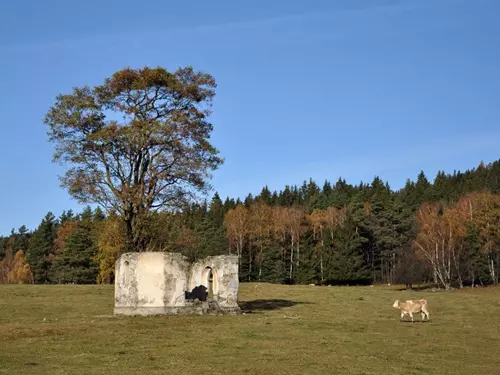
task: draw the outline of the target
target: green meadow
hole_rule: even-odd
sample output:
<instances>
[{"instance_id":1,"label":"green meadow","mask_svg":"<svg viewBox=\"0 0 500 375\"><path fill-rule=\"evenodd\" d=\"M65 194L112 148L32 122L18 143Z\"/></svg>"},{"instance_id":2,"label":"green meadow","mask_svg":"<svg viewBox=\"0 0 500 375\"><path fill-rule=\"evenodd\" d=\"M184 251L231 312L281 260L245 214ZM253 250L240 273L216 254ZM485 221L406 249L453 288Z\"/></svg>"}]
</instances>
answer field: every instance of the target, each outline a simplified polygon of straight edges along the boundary
<instances>
[{"instance_id":1,"label":"green meadow","mask_svg":"<svg viewBox=\"0 0 500 375\"><path fill-rule=\"evenodd\" d=\"M436 374L500 374L500 288L481 288L450 291L405 291L395 286L343 287L294 286L240 283L240 305L246 313L238 316L154 317L113 317L113 285L77 285L46 286L40 285L0 285L0 374L180 374L366 374ZM400 322L400 313L392 307L394 299L424 298L428 299L431 321L422 323L418 314L416 323Z\"/></svg>"}]
</instances>

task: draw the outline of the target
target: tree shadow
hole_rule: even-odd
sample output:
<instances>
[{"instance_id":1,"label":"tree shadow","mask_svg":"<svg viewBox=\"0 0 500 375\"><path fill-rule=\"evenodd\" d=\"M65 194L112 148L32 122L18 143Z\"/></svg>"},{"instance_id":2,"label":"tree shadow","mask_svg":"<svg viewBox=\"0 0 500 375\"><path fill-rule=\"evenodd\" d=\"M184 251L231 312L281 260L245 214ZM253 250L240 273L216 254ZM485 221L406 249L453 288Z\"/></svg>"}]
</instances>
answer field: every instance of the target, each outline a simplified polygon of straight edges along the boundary
<instances>
[{"instance_id":1,"label":"tree shadow","mask_svg":"<svg viewBox=\"0 0 500 375\"><path fill-rule=\"evenodd\" d=\"M260 299L256 300L246 301L237 302L241 310L246 313L257 311L263 311L278 310L284 308L291 307L300 304L310 304L310 302L300 302L281 299Z\"/></svg>"}]
</instances>

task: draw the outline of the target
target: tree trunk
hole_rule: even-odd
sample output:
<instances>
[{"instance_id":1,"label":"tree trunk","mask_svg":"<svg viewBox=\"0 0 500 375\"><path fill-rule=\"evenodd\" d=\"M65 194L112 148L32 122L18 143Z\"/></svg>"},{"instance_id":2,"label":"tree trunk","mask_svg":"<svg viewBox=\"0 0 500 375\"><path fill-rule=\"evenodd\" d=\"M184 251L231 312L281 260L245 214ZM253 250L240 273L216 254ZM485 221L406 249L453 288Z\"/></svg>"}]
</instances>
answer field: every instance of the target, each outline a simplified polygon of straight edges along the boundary
<instances>
[{"instance_id":1,"label":"tree trunk","mask_svg":"<svg viewBox=\"0 0 500 375\"><path fill-rule=\"evenodd\" d=\"M262 239L261 237L260 244L260 248L259 265L258 280L260 283L261 279L262 270L263 256L263 246Z\"/></svg>"},{"instance_id":2,"label":"tree trunk","mask_svg":"<svg viewBox=\"0 0 500 375\"><path fill-rule=\"evenodd\" d=\"M391 273L391 284L395 283L396 275L396 254L393 250L392 256Z\"/></svg>"},{"instance_id":3,"label":"tree trunk","mask_svg":"<svg viewBox=\"0 0 500 375\"><path fill-rule=\"evenodd\" d=\"M498 253L496 253L496 260L497 258L496 267L496 284L500 283L499 282L500 266L500 254Z\"/></svg>"},{"instance_id":4,"label":"tree trunk","mask_svg":"<svg viewBox=\"0 0 500 375\"><path fill-rule=\"evenodd\" d=\"M297 243L297 269L300 265L300 238L298 238Z\"/></svg>"},{"instance_id":5,"label":"tree trunk","mask_svg":"<svg viewBox=\"0 0 500 375\"><path fill-rule=\"evenodd\" d=\"M143 228L144 226L145 215L135 212L133 208L129 210L125 211L124 218L125 223L126 227L126 252L142 252L147 250L147 240L146 240Z\"/></svg>"},{"instance_id":6,"label":"tree trunk","mask_svg":"<svg viewBox=\"0 0 500 375\"><path fill-rule=\"evenodd\" d=\"M241 262L243 247L243 238L240 237L238 243L238 247L237 251L238 261L239 268L241 271Z\"/></svg>"},{"instance_id":7,"label":"tree trunk","mask_svg":"<svg viewBox=\"0 0 500 375\"><path fill-rule=\"evenodd\" d=\"M493 255L490 251L489 256L489 260L488 264L490 273L490 275L492 279L493 284L497 284L498 282L496 275L495 268L495 264Z\"/></svg>"},{"instance_id":8,"label":"tree trunk","mask_svg":"<svg viewBox=\"0 0 500 375\"><path fill-rule=\"evenodd\" d=\"M248 247L249 248L248 253L249 251L249 272L248 279L249 283L251 281L252 265L252 248L250 243Z\"/></svg>"},{"instance_id":9,"label":"tree trunk","mask_svg":"<svg viewBox=\"0 0 500 375\"><path fill-rule=\"evenodd\" d=\"M320 257L320 271L321 283L322 285L324 281L324 277L323 260L323 256L321 252Z\"/></svg>"},{"instance_id":10,"label":"tree trunk","mask_svg":"<svg viewBox=\"0 0 500 375\"><path fill-rule=\"evenodd\" d=\"M385 267L385 263L382 259L380 262L381 278L381 282L383 283L387 283L388 278L387 277L385 273L386 273ZM373 279L374 281L375 284L375 279Z\"/></svg>"},{"instance_id":11,"label":"tree trunk","mask_svg":"<svg viewBox=\"0 0 500 375\"><path fill-rule=\"evenodd\" d=\"M324 267L323 260L324 244L324 240L323 238L324 234L323 229L321 226L321 231L320 256L320 270L321 284L323 284L324 280Z\"/></svg>"},{"instance_id":12,"label":"tree trunk","mask_svg":"<svg viewBox=\"0 0 500 375\"><path fill-rule=\"evenodd\" d=\"M457 276L460 289L463 289L463 282L460 267L460 261L455 251L453 251L452 254L453 259L453 263Z\"/></svg>"}]
</instances>

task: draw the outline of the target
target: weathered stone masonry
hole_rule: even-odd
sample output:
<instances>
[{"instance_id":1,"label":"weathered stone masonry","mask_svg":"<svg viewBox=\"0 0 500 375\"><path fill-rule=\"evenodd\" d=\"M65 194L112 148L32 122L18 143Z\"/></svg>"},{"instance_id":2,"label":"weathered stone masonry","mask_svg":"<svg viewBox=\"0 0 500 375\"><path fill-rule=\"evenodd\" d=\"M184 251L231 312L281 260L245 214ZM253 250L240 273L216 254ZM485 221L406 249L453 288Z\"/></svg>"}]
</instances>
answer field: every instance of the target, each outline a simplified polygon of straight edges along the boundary
<instances>
[{"instance_id":1,"label":"weathered stone masonry","mask_svg":"<svg viewBox=\"0 0 500 375\"><path fill-rule=\"evenodd\" d=\"M238 265L237 256L225 255L208 257L191 264L181 254L175 253L153 252L125 253L117 261L115 267L115 304L114 313L121 315L192 315L215 314L237 314L241 311L237 303L239 283L238 278Z\"/></svg>"}]
</instances>

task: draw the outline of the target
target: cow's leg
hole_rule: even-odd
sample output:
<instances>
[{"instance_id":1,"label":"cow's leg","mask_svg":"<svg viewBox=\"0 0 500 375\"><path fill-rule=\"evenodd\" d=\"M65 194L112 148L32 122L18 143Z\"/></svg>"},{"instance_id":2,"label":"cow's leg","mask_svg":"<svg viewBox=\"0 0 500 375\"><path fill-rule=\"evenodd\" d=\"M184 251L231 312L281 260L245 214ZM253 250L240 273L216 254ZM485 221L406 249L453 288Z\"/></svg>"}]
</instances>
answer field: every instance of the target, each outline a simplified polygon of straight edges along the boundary
<instances>
[{"instance_id":1,"label":"cow's leg","mask_svg":"<svg viewBox=\"0 0 500 375\"><path fill-rule=\"evenodd\" d=\"M403 312L401 312L401 316L400 320L404 320L404 317L405 313Z\"/></svg>"},{"instance_id":2,"label":"cow's leg","mask_svg":"<svg viewBox=\"0 0 500 375\"><path fill-rule=\"evenodd\" d=\"M429 320L429 313L426 307L425 306L422 308L422 312L426 315L427 320Z\"/></svg>"},{"instance_id":3,"label":"cow's leg","mask_svg":"<svg viewBox=\"0 0 500 375\"><path fill-rule=\"evenodd\" d=\"M413 313L411 312L409 312L410 318L411 316L411 321L414 322Z\"/></svg>"},{"instance_id":4,"label":"cow's leg","mask_svg":"<svg viewBox=\"0 0 500 375\"><path fill-rule=\"evenodd\" d=\"M423 322L426 315L423 311L421 313L422 320Z\"/></svg>"}]
</instances>

